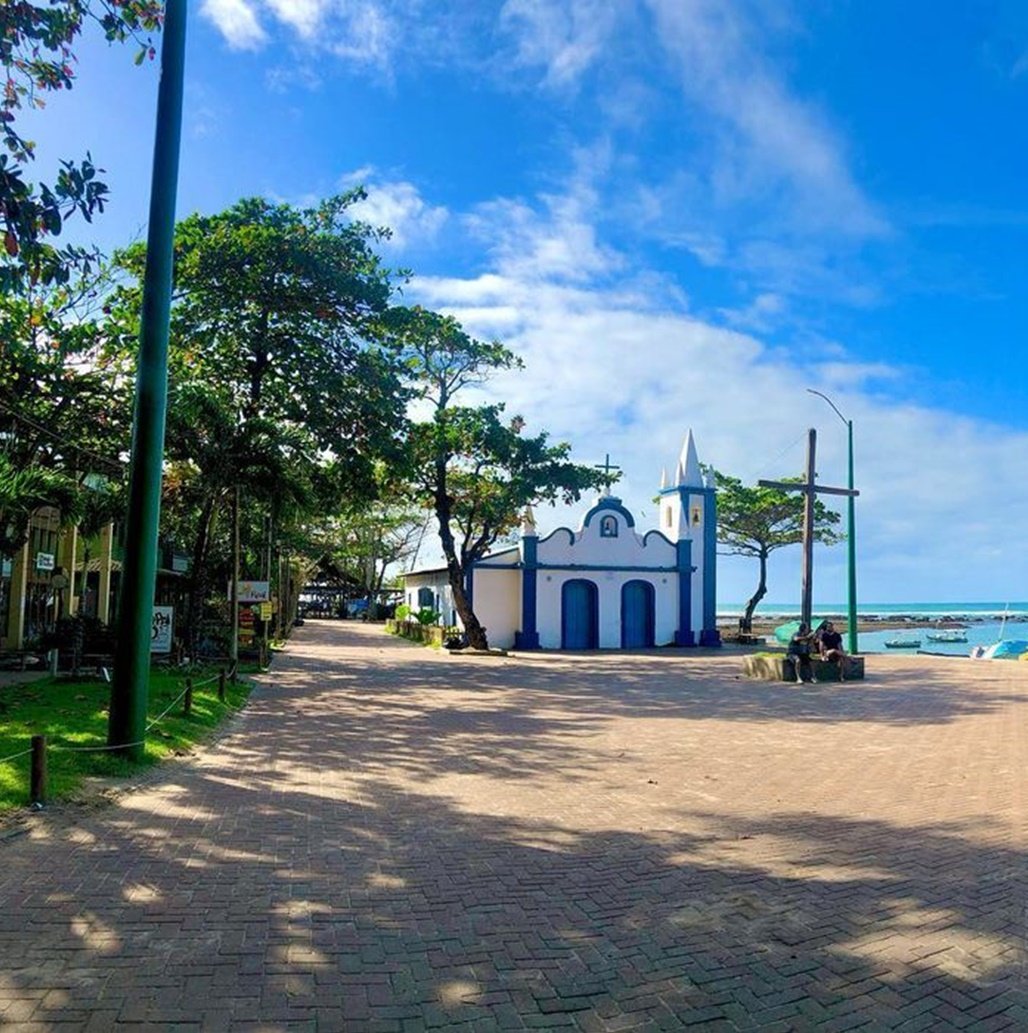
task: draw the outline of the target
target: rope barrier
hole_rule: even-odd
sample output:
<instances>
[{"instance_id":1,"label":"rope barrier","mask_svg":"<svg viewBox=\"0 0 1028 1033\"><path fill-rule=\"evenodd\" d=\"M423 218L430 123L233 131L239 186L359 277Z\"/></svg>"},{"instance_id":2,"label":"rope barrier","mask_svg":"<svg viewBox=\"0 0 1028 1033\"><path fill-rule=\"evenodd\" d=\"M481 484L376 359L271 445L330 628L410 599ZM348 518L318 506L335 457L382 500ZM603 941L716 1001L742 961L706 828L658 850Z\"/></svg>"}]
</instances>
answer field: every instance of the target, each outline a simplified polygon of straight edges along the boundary
<instances>
[{"instance_id":1,"label":"rope barrier","mask_svg":"<svg viewBox=\"0 0 1028 1033\"><path fill-rule=\"evenodd\" d=\"M6 763L30 754L33 752L31 748L0 759L0 764Z\"/></svg>"},{"instance_id":2,"label":"rope barrier","mask_svg":"<svg viewBox=\"0 0 1028 1033\"><path fill-rule=\"evenodd\" d=\"M116 750L122 750L139 746L145 746L145 739L136 742L113 745L93 746L76 746L58 743L49 745L48 750L52 752L104 752ZM188 686L166 707L164 711L148 723L145 730L148 732L165 717L186 695L190 691L213 683L219 680L220 672L202 681ZM4 758L0 758L0 764L29 755L33 752L31 748Z\"/></svg>"}]
</instances>

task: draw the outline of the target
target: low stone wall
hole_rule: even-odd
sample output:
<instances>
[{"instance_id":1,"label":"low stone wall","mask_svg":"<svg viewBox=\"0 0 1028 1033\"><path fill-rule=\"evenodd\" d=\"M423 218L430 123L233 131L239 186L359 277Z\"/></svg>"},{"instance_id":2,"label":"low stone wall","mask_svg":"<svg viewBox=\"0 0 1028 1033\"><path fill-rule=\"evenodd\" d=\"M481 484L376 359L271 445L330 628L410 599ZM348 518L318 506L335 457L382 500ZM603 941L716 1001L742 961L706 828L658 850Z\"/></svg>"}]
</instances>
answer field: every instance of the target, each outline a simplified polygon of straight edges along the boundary
<instances>
[{"instance_id":1,"label":"low stone wall","mask_svg":"<svg viewBox=\"0 0 1028 1033\"><path fill-rule=\"evenodd\" d=\"M796 682L797 678L794 661L784 653L758 653L744 657L744 671L747 677L762 680L775 681ZM812 659L811 667L815 682L838 682L840 673L838 663ZM846 661L845 680L863 680L865 676L864 657L848 657Z\"/></svg>"},{"instance_id":2,"label":"low stone wall","mask_svg":"<svg viewBox=\"0 0 1028 1033\"><path fill-rule=\"evenodd\" d=\"M415 621L399 621L392 619L385 621L387 632L403 637L416 642L438 647L442 647L446 636L446 629L437 625L423 625Z\"/></svg>"}]
</instances>

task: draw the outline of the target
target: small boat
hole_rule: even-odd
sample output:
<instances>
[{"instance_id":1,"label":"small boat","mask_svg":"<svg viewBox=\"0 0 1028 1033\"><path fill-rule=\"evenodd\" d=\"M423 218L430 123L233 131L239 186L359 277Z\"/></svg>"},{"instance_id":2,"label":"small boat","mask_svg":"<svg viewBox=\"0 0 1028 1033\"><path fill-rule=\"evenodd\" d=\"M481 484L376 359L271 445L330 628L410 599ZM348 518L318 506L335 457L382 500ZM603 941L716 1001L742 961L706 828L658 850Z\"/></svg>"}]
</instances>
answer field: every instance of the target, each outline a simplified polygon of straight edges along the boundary
<instances>
[{"instance_id":1,"label":"small boat","mask_svg":"<svg viewBox=\"0 0 1028 1033\"><path fill-rule=\"evenodd\" d=\"M884 641L884 647L891 649L919 649L922 645L920 638L897 638Z\"/></svg>"},{"instance_id":2,"label":"small boat","mask_svg":"<svg viewBox=\"0 0 1028 1033\"><path fill-rule=\"evenodd\" d=\"M965 631L959 630L947 631L927 632L926 636L929 641L944 643L964 643L968 642L968 637Z\"/></svg>"},{"instance_id":3,"label":"small boat","mask_svg":"<svg viewBox=\"0 0 1028 1033\"><path fill-rule=\"evenodd\" d=\"M1028 652L1028 641L1022 640L1001 640L987 647L977 646L971 653L972 658L979 659L994 659L1017 660L1022 659Z\"/></svg>"}]
</instances>

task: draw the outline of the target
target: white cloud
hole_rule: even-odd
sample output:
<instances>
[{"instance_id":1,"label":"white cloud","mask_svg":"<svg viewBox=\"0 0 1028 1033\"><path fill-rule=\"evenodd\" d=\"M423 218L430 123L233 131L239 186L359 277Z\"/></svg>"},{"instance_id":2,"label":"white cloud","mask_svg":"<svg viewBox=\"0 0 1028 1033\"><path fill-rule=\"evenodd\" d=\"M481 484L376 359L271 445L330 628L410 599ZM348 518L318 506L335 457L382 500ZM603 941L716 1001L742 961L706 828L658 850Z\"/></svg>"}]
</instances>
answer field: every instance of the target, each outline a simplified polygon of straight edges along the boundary
<instances>
[{"instance_id":1,"label":"white cloud","mask_svg":"<svg viewBox=\"0 0 1028 1033\"><path fill-rule=\"evenodd\" d=\"M257 49L266 42L267 36L258 19L254 3L244 0L204 0L200 12L213 22L231 47L238 49Z\"/></svg>"},{"instance_id":2,"label":"white cloud","mask_svg":"<svg viewBox=\"0 0 1028 1033\"><path fill-rule=\"evenodd\" d=\"M500 26L515 37L515 62L521 65L532 67L541 65L545 67L545 83L554 86L572 86L597 59L618 21L619 11L625 5L614 0L569 0L560 4L549 0L507 0L500 13Z\"/></svg>"},{"instance_id":3,"label":"white cloud","mask_svg":"<svg viewBox=\"0 0 1028 1033\"><path fill-rule=\"evenodd\" d=\"M265 24L276 24L290 31L300 43L315 52L328 52L350 63L377 68L387 73L400 39L400 26L418 4L416 0L204 0L202 11L222 33L230 45L237 48L258 49L270 40Z\"/></svg>"},{"instance_id":4,"label":"white cloud","mask_svg":"<svg viewBox=\"0 0 1028 1033\"><path fill-rule=\"evenodd\" d=\"M679 73L680 85L688 98L717 119L728 134L720 138L721 148L710 178L716 195L724 202L734 202L773 188L787 191L794 216L801 218L809 228L864 237L881 235L889 230L885 219L859 189L848 170L842 143L817 108L793 96L761 49L767 27L748 19L743 3L726 4L721 0L646 0L657 22L659 38Z\"/></svg>"},{"instance_id":5,"label":"white cloud","mask_svg":"<svg viewBox=\"0 0 1028 1033\"><path fill-rule=\"evenodd\" d=\"M473 278L426 277L411 284L411 297L456 316L478 337L499 336L525 360L526 370L501 376L486 389L528 419L529 431L547 429L555 440L571 441L577 461L598 463L607 451L625 473L617 491L649 527L662 466L672 468L686 430L693 427L702 459L748 482L804 472L807 427L818 428L818 473L821 484L846 484L846 429L824 401L806 392L808 386L826 392L855 427L860 598L869 602L926 598L1018 597L1028 576L1028 557L996 549L1028 509L1028 488L1018 458L1028 450L1028 436L1003 427L884 398L885 384L894 397L922 371L852 360L838 344L800 353L771 348L752 335L713 325L683 312L657 278L615 276L622 258L605 247L576 204L549 197L537 207L496 201L488 212L515 210L507 239L493 239L491 270ZM574 276L534 241L568 240L565 212L577 211L572 224L606 260ZM815 595L825 601L840 601L845 595L845 548L816 550ZM799 549L790 549L771 557L771 598L789 600L799 595ZM756 568L750 560L724 559L720 567L722 601L743 600L755 587ZM537 513L544 528L576 520L577 510ZM779 301L759 298L754 308L775 311ZM501 233L502 221L490 225L494 235Z\"/></svg>"},{"instance_id":6,"label":"white cloud","mask_svg":"<svg viewBox=\"0 0 1028 1033\"><path fill-rule=\"evenodd\" d=\"M415 185L405 181L379 181L373 167L365 167L343 175L340 181L342 187L347 189L357 185L366 186L367 198L355 204L351 210L353 216L376 227L388 227L393 234L386 247L396 250L433 240L446 223L449 215L445 207L426 204Z\"/></svg>"}]
</instances>

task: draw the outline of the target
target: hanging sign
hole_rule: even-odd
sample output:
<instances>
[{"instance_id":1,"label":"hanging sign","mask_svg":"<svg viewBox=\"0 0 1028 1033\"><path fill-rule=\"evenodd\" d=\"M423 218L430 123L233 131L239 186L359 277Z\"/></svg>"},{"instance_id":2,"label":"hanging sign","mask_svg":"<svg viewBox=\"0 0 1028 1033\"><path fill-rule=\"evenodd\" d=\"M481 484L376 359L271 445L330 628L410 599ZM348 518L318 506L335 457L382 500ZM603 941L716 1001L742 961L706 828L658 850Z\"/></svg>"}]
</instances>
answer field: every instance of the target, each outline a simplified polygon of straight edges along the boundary
<instances>
[{"instance_id":1,"label":"hanging sign","mask_svg":"<svg viewBox=\"0 0 1028 1033\"><path fill-rule=\"evenodd\" d=\"M55 563L55 555L49 553L37 552L35 560L35 566L37 570L44 570L49 571L54 569Z\"/></svg>"},{"instance_id":2,"label":"hanging sign","mask_svg":"<svg viewBox=\"0 0 1028 1033\"><path fill-rule=\"evenodd\" d=\"M150 653L166 654L171 652L172 645L173 617L174 608L170 606L154 606L153 611Z\"/></svg>"},{"instance_id":3,"label":"hanging sign","mask_svg":"<svg viewBox=\"0 0 1028 1033\"><path fill-rule=\"evenodd\" d=\"M237 599L239 603L264 602L270 599L270 583L266 581L258 581L240 580L237 584Z\"/></svg>"}]
</instances>

